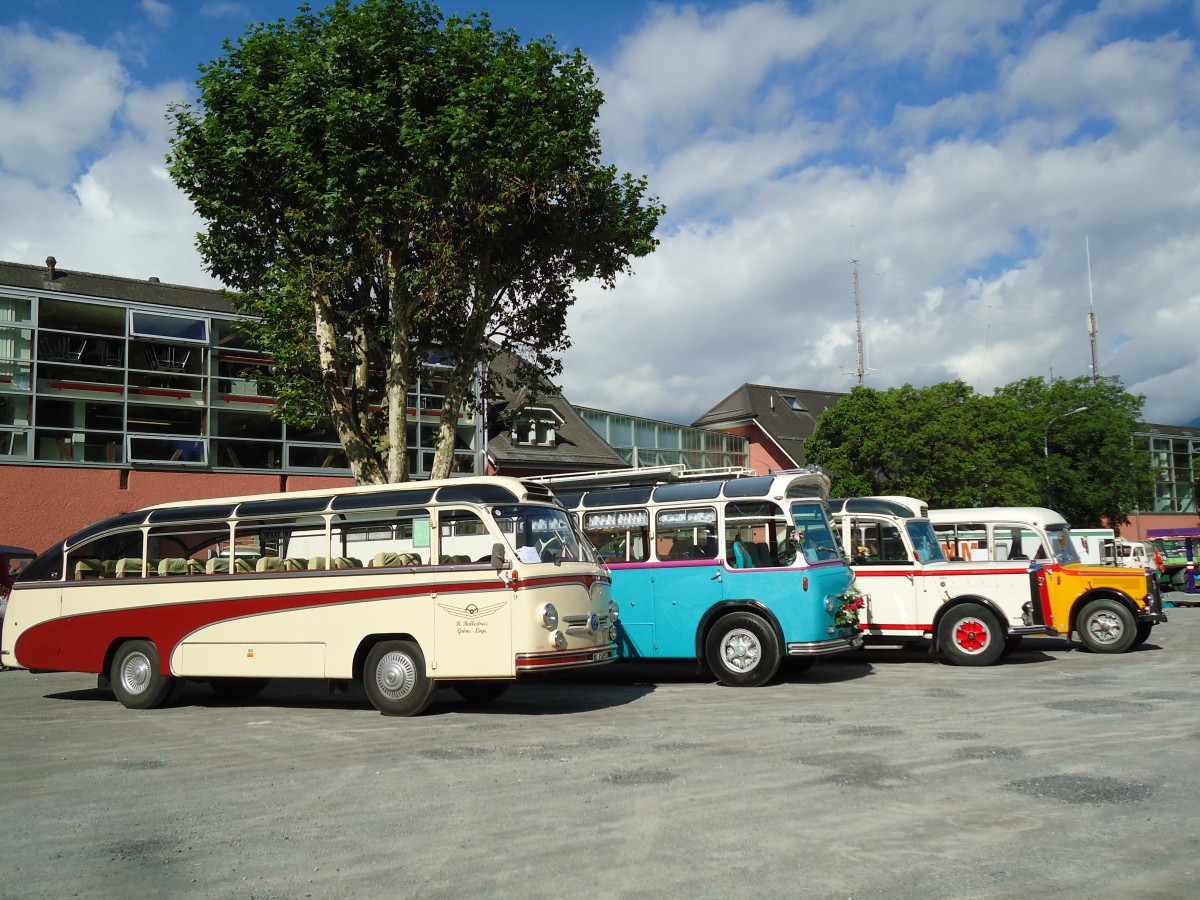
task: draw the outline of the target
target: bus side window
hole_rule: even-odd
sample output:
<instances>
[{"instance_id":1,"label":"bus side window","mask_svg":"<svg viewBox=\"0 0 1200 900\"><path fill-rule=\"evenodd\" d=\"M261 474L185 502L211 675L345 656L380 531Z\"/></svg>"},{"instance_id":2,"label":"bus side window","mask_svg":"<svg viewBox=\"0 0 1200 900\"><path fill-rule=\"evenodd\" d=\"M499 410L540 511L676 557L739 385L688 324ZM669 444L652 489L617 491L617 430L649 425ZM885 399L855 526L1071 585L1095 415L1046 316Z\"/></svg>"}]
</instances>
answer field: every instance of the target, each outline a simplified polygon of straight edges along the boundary
<instances>
[{"instance_id":1,"label":"bus side window","mask_svg":"<svg viewBox=\"0 0 1200 900\"><path fill-rule=\"evenodd\" d=\"M477 562L487 562L490 558L491 548L494 542L490 532L481 518L474 510L466 509L439 510L439 563L443 565L459 565ZM548 535L543 539L548 542L554 540L553 536Z\"/></svg>"},{"instance_id":2,"label":"bus side window","mask_svg":"<svg viewBox=\"0 0 1200 900\"><path fill-rule=\"evenodd\" d=\"M310 550L324 549L325 521L322 516L302 516L240 521L236 522L232 544L233 573L243 573L302 571L307 569Z\"/></svg>"},{"instance_id":3,"label":"bus side window","mask_svg":"<svg viewBox=\"0 0 1200 900\"><path fill-rule=\"evenodd\" d=\"M143 547L143 532L139 529L104 536L73 548L68 554L66 572L67 580L86 580L115 577L120 560L141 560ZM124 567L130 571L125 577L141 577L140 566L135 574L132 562L126 562Z\"/></svg>"},{"instance_id":4,"label":"bus side window","mask_svg":"<svg viewBox=\"0 0 1200 900\"><path fill-rule=\"evenodd\" d=\"M660 510L656 516L656 557L661 560L712 559L718 555L718 544L716 528L717 513L713 507Z\"/></svg>"},{"instance_id":5,"label":"bus side window","mask_svg":"<svg viewBox=\"0 0 1200 900\"><path fill-rule=\"evenodd\" d=\"M584 513L584 532L597 551L601 559L607 563L643 562L649 559L649 514L644 510L605 510Z\"/></svg>"},{"instance_id":6,"label":"bus side window","mask_svg":"<svg viewBox=\"0 0 1200 900\"><path fill-rule=\"evenodd\" d=\"M782 509L770 501L727 502L725 509L725 525L726 559L729 566L740 569L774 567L785 565L786 553L782 554L778 535L787 533L787 521Z\"/></svg>"},{"instance_id":7,"label":"bus side window","mask_svg":"<svg viewBox=\"0 0 1200 900\"><path fill-rule=\"evenodd\" d=\"M147 539L147 554L150 559L157 561L150 575L177 576L205 574L208 560L219 555L222 548L229 542L229 528L225 522L192 525L184 524L152 527Z\"/></svg>"}]
</instances>

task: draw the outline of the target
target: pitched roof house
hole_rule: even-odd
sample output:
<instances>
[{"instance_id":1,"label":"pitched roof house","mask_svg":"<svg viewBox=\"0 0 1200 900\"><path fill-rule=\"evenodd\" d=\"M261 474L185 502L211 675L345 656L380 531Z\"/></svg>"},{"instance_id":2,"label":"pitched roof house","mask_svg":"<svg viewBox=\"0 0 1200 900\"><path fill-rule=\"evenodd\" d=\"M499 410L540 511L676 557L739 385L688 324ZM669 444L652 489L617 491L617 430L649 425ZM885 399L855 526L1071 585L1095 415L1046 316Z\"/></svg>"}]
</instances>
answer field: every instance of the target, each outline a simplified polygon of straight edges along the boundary
<instances>
[{"instance_id":1,"label":"pitched roof house","mask_svg":"<svg viewBox=\"0 0 1200 900\"><path fill-rule=\"evenodd\" d=\"M805 464L803 441L812 434L820 414L844 397L846 393L751 384L743 384L691 424L695 427L717 429L745 437L749 443L749 466L763 473L799 467Z\"/></svg>"}]
</instances>

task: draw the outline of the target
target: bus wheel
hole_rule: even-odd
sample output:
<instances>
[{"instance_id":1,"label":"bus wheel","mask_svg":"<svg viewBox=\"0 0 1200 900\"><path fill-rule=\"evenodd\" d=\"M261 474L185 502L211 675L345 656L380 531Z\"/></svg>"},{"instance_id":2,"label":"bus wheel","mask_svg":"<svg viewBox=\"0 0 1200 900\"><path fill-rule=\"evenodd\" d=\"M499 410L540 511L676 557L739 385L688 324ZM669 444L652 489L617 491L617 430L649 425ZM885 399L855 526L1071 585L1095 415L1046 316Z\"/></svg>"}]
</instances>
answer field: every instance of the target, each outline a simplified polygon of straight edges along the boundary
<instances>
[{"instance_id":1,"label":"bus wheel","mask_svg":"<svg viewBox=\"0 0 1200 900\"><path fill-rule=\"evenodd\" d=\"M229 699L242 699L254 696L262 692L269 685L269 678L245 678L229 677L227 678L214 678L209 680L209 685L219 697Z\"/></svg>"},{"instance_id":2,"label":"bus wheel","mask_svg":"<svg viewBox=\"0 0 1200 900\"><path fill-rule=\"evenodd\" d=\"M1136 634L1132 646L1137 647L1144 643L1150 637L1153 627L1153 623L1147 623L1143 622L1136 625Z\"/></svg>"},{"instance_id":3,"label":"bus wheel","mask_svg":"<svg viewBox=\"0 0 1200 900\"><path fill-rule=\"evenodd\" d=\"M177 686L175 677L161 675L159 656L153 643L143 640L134 640L123 643L114 657L110 671L111 687L116 697L127 709L151 709L160 706L172 696Z\"/></svg>"},{"instance_id":4,"label":"bus wheel","mask_svg":"<svg viewBox=\"0 0 1200 900\"><path fill-rule=\"evenodd\" d=\"M454 690L466 701L476 704L484 704L493 702L505 694L511 686L511 682L505 681L487 680L489 681L462 681L454 683Z\"/></svg>"},{"instance_id":5,"label":"bus wheel","mask_svg":"<svg viewBox=\"0 0 1200 900\"><path fill-rule=\"evenodd\" d=\"M1131 648L1137 636L1136 624L1130 611L1118 601L1106 598L1101 598L1084 605L1076 625L1081 641L1088 650L1097 653L1121 653Z\"/></svg>"},{"instance_id":6,"label":"bus wheel","mask_svg":"<svg viewBox=\"0 0 1200 900\"><path fill-rule=\"evenodd\" d=\"M713 625L706 642L706 659L716 678L725 685L739 687L751 687L763 685L774 676L780 665L781 659L778 641L772 627L761 617L751 613L739 612L724 616Z\"/></svg>"},{"instance_id":7,"label":"bus wheel","mask_svg":"<svg viewBox=\"0 0 1200 900\"><path fill-rule=\"evenodd\" d=\"M373 647L367 657L363 677L364 688L371 704L385 716L411 716L419 714L427 707L433 696L435 685L425 674L425 660L419 647L415 642L399 640L380 642Z\"/></svg>"},{"instance_id":8,"label":"bus wheel","mask_svg":"<svg viewBox=\"0 0 1200 900\"><path fill-rule=\"evenodd\" d=\"M938 646L948 661L956 665L967 666L988 666L999 660L1005 649L1006 639L1000 626L994 615L981 605L974 603L966 603L953 609L944 616L938 627Z\"/></svg>"}]
</instances>

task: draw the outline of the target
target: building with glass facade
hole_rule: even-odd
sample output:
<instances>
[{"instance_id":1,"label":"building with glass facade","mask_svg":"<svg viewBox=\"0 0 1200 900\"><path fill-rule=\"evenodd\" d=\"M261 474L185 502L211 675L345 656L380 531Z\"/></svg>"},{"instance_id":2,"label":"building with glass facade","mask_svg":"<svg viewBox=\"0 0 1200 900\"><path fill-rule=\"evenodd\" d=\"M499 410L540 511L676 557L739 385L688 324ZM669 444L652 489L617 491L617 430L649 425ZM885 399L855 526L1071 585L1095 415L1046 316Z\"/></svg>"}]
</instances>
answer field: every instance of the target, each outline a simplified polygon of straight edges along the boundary
<instances>
[{"instance_id":1,"label":"building with glass facade","mask_svg":"<svg viewBox=\"0 0 1200 900\"><path fill-rule=\"evenodd\" d=\"M682 464L691 469L731 467L745 467L749 465L749 445L744 436L703 428L698 428L579 406L574 409L587 424L632 467Z\"/></svg>"},{"instance_id":2,"label":"building with glass facade","mask_svg":"<svg viewBox=\"0 0 1200 900\"><path fill-rule=\"evenodd\" d=\"M331 422L299 429L271 415L276 399L263 393L254 377L272 362L251 345L224 293L216 291L62 270L49 259L45 267L0 262L0 481L7 504L2 543L50 543L76 527L117 512L171 499L299 489L351 478L346 458ZM409 464L415 478L427 475L432 465L446 367L432 359L409 394ZM483 419L471 408L461 412L455 440L455 471L472 474L486 471ZM54 535L13 527L17 510L32 502L42 509L56 499L67 520L51 527Z\"/></svg>"}]
</instances>

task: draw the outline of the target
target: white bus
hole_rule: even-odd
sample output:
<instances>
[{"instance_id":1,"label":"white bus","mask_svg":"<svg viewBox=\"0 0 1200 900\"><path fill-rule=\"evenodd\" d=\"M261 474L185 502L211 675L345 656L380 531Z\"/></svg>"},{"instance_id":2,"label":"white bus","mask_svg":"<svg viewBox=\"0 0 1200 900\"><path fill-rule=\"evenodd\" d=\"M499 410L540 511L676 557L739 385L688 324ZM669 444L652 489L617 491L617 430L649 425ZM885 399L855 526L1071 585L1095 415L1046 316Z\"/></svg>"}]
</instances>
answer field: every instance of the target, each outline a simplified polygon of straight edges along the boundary
<instances>
[{"instance_id":1,"label":"white bus","mask_svg":"<svg viewBox=\"0 0 1200 900\"><path fill-rule=\"evenodd\" d=\"M869 642L891 644L929 638L946 660L956 665L989 666L1017 648L1025 635L1056 635L1044 587L1026 562L989 567L973 562L947 559L930 522L927 504L911 497L886 496L830 500L837 535L866 599L865 614L860 616L859 627Z\"/></svg>"},{"instance_id":2,"label":"white bus","mask_svg":"<svg viewBox=\"0 0 1200 900\"><path fill-rule=\"evenodd\" d=\"M30 562L12 588L0 643L0 663L10 668L97 673L127 708L149 709L171 701L184 680L208 682L220 695L256 694L273 678L321 678L340 688L359 678L371 703L386 715L414 715L425 709L438 685L451 686L469 700L484 701L498 697L518 674L604 664L614 658L615 609L605 568L546 486L509 478L468 478L195 501L150 507L95 523Z\"/></svg>"},{"instance_id":3,"label":"white bus","mask_svg":"<svg viewBox=\"0 0 1200 900\"><path fill-rule=\"evenodd\" d=\"M992 507L932 510L928 513L938 540L949 556L972 560L982 567L1030 566L1036 572L1049 600L1050 618L1058 635L1068 638L1075 632L1086 649L1096 653L1124 653L1146 642L1154 625L1167 621L1157 577L1145 570L1103 565L1087 565L1081 561L1067 521L1055 510L1033 507Z\"/></svg>"}]
</instances>

